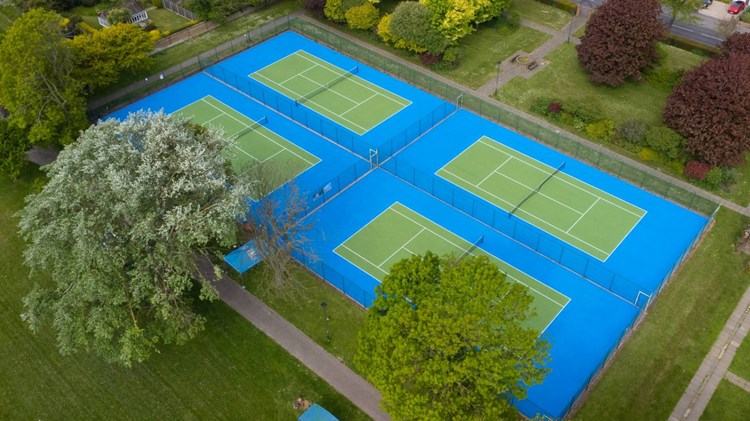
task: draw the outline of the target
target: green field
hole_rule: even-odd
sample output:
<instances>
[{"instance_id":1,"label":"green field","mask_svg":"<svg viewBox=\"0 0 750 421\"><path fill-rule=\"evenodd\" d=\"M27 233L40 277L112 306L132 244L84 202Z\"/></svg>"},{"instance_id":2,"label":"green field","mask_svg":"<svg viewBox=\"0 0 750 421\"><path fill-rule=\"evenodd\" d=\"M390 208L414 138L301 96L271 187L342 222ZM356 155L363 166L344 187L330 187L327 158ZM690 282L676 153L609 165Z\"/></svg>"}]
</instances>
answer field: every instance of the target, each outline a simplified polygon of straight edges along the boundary
<instances>
[{"instance_id":1,"label":"green field","mask_svg":"<svg viewBox=\"0 0 750 421\"><path fill-rule=\"evenodd\" d=\"M467 255L486 255L512 280L528 287L530 295L534 296L534 305L536 316L528 321L528 326L543 332L569 302L569 298L512 266L483 251L481 245L473 244L403 205L396 202L336 248L334 252L381 282L388 273L392 265L400 260L431 251L439 255L450 254L460 257Z\"/></svg>"},{"instance_id":2,"label":"green field","mask_svg":"<svg viewBox=\"0 0 750 421\"><path fill-rule=\"evenodd\" d=\"M281 93L294 101L297 106L305 106L323 115L358 134L363 135L404 108L410 105L410 101L363 79L356 75L358 68L348 69L341 69L303 50L299 50L249 75L253 79Z\"/></svg>"},{"instance_id":3,"label":"green field","mask_svg":"<svg viewBox=\"0 0 750 421\"><path fill-rule=\"evenodd\" d=\"M750 393L744 390L723 378L700 419L702 421L747 421L750 416Z\"/></svg>"},{"instance_id":4,"label":"green field","mask_svg":"<svg viewBox=\"0 0 750 421\"><path fill-rule=\"evenodd\" d=\"M572 15L564 11L535 0L514 0L512 4L511 11L517 12L522 18L548 27L557 30L563 29L572 20Z\"/></svg>"},{"instance_id":5,"label":"green field","mask_svg":"<svg viewBox=\"0 0 750 421\"><path fill-rule=\"evenodd\" d=\"M24 203L23 198L31 191L34 178L42 174L28 170L18 182L0 178L0 233L0 285L4 293L0 296L0 307L3 316L0 320L0 419L246 419L250 416L266 420L288 420L300 415L292 409L292 399L301 394L323 405L341 419L367 420L366 416L276 344L221 302L201 305L201 311L208 319L205 334L184 346L166 346L148 362L129 369L107 364L85 354L64 357L56 350L54 333L46 329L33 336L19 316L22 309L21 298L30 291L32 284L22 263L23 240L16 235L16 213ZM33 281L46 283L50 280L40 276Z\"/></svg>"},{"instance_id":6,"label":"green field","mask_svg":"<svg viewBox=\"0 0 750 421\"><path fill-rule=\"evenodd\" d=\"M739 376L750 381L750 338L749 334L743 341L736 353L729 370Z\"/></svg>"},{"instance_id":7,"label":"green field","mask_svg":"<svg viewBox=\"0 0 750 421\"><path fill-rule=\"evenodd\" d=\"M644 210L565 173L561 167L564 162L552 167L485 136L478 140L435 173L439 176L488 201L552 235L603 261L609 257L645 214Z\"/></svg>"},{"instance_id":8,"label":"green field","mask_svg":"<svg viewBox=\"0 0 750 421\"><path fill-rule=\"evenodd\" d=\"M746 225L747 218L723 208L717 214L715 224L699 247L683 265L674 278L663 290L649 311L646 319L638 327L594 388L581 409L572 419L597 421L610 419L663 421L667 419L691 380L694 374L709 351L746 288L750 287L750 279L743 269L746 256L732 252L734 243Z\"/></svg>"},{"instance_id":9,"label":"green field","mask_svg":"<svg viewBox=\"0 0 750 421\"><path fill-rule=\"evenodd\" d=\"M274 188L279 187L309 168L320 162L318 158L267 128L263 126L263 122L256 122L209 95L190 104L174 113L188 117L195 124L217 127L223 130L227 139L231 140L233 147L228 154L233 168L238 175L250 171L260 165L271 165L278 175L274 181Z\"/></svg>"}]
</instances>

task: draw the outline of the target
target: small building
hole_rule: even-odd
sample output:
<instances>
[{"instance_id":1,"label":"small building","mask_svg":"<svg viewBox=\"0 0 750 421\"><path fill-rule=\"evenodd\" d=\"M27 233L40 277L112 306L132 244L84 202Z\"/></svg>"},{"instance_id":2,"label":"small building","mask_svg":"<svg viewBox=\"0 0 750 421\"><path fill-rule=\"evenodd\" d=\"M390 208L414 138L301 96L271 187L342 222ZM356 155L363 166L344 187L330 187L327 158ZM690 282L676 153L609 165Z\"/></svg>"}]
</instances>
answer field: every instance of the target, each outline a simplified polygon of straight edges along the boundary
<instances>
[{"instance_id":1,"label":"small building","mask_svg":"<svg viewBox=\"0 0 750 421\"><path fill-rule=\"evenodd\" d=\"M98 22L103 27L112 26L108 20L109 11L117 9L124 9L130 12L130 17L126 23L135 24L139 24L148 20L148 14L144 7L137 0L132 0L123 4L123 5L98 14Z\"/></svg>"}]
</instances>

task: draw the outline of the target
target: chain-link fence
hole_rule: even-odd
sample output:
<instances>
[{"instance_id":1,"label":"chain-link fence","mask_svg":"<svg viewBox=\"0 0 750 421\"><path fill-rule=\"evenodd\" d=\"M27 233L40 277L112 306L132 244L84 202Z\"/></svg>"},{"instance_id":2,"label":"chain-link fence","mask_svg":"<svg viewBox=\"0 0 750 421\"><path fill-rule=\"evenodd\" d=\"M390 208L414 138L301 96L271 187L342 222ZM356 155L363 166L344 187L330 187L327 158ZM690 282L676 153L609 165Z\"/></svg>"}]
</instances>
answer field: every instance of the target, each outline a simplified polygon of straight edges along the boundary
<instances>
[{"instance_id":1,"label":"chain-link fence","mask_svg":"<svg viewBox=\"0 0 750 421\"><path fill-rule=\"evenodd\" d=\"M292 29L302 34L407 82L452 102L459 98L463 107L550 146L573 157L675 202L705 215L711 214L718 204L711 200L633 166L617 158L591 148L559 131L539 124L518 113L495 104L475 95L468 90L460 89L437 79L424 71L415 69L357 44L314 23L299 18L291 21Z\"/></svg>"}]
</instances>

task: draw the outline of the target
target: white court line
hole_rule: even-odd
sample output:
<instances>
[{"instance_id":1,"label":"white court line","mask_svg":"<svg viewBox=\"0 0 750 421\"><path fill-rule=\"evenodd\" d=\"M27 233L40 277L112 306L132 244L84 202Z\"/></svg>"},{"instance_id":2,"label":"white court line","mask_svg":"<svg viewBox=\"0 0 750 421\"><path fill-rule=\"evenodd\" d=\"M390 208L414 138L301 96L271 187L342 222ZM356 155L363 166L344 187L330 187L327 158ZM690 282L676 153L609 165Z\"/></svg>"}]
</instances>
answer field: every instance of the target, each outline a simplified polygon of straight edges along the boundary
<instances>
[{"instance_id":1,"label":"white court line","mask_svg":"<svg viewBox=\"0 0 750 421\"><path fill-rule=\"evenodd\" d=\"M487 180L488 179L489 179L494 173L501 174L497 171L508 162L512 160L513 158L514 157L510 156L508 158L499 165L492 171L483 179L476 185L477 187Z\"/></svg>"},{"instance_id":2,"label":"white court line","mask_svg":"<svg viewBox=\"0 0 750 421\"><path fill-rule=\"evenodd\" d=\"M586 211L579 216L579 218L564 232L569 234L569 231L575 227L588 213L600 200L600 198L597 198L589 207Z\"/></svg>"},{"instance_id":3,"label":"white court line","mask_svg":"<svg viewBox=\"0 0 750 421\"><path fill-rule=\"evenodd\" d=\"M433 234L467 254L475 255L468 250L473 246L470 244L469 248L465 248L458 245L448 239L426 227L419 222L393 208L397 204L427 220L433 224L463 240L462 238L446 228L425 217L402 204L395 202L390 209L403 217ZM488 255L515 269L532 279L544 285L571 301L568 297L522 271L496 257L479 246L475 247L481 250ZM554 299L526 284L522 281L505 272L508 276L556 304L560 306L563 306Z\"/></svg>"},{"instance_id":4,"label":"white court line","mask_svg":"<svg viewBox=\"0 0 750 421\"><path fill-rule=\"evenodd\" d=\"M327 91L322 91L317 94L321 94L324 92L329 92L333 93L346 100L353 103L357 106L361 105L361 103L354 100L344 95L333 89L327 88ZM319 86L311 91L312 92L320 88L325 88L325 85L318 82L310 78L309 78L302 74L297 75ZM304 100L305 102L313 100L309 98ZM343 114L339 114L340 118Z\"/></svg>"},{"instance_id":5,"label":"white court line","mask_svg":"<svg viewBox=\"0 0 750 421\"><path fill-rule=\"evenodd\" d=\"M305 103L312 103L316 105L320 108L328 112L334 116L342 119L363 130L365 130L363 134L369 131L369 130L362 126L356 123L325 107L317 102L313 99L308 99ZM304 96L297 92L282 85L277 85L281 88L290 92L298 96L298 98ZM277 89L275 90L295 102L298 99L292 98L280 91ZM277 83L268 78L262 75L259 75L270 82L275 84ZM305 106L305 104L300 105Z\"/></svg>"},{"instance_id":6,"label":"white court line","mask_svg":"<svg viewBox=\"0 0 750 421\"><path fill-rule=\"evenodd\" d=\"M638 214L611 201L595 192L584 189L580 186L571 182L560 176L560 180L574 187L595 197L598 197L614 206L634 215L635 216L639 216ZM516 153L521 155L531 160L530 162L519 160L527 165L545 172L547 168L550 168L555 169L554 168L520 151L501 145L512 150ZM620 198L610 194L578 178L572 176L566 173L565 174L579 182L588 186L597 191L605 194L622 202L626 203L631 206L642 211L645 215L647 211L639 207ZM501 144L490 137L484 136L476 142L480 142L486 146L507 154L509 152L504 151L496 146L485 141L482 139L487 139L495 144ZM533 164L536 162L546 167L544 168Z\"/></svg>"},{"instance_id":7,"label":"white court line","mask_svg":"<svg viewBox=\"0 0 750 421\"><path fill-rule=\"evenodd\" d=\"M417 237L423 232L426 230L423 226L422 229L407 241L398 249L389 256L379 265L378 264L378 268L381 268L383 264L387 263L388 261L400 251L408 244Z\"/></svg>"},{"instance_id":8,"label":"white court line","mask_svg":"<svg viewBox=\"0 0 750 421\"><path fill-rule=\"evenodd\" d=\"M389 273L373 263L371 261L349 247L342 243L333 252L337 254L346 260L351 264L358 267L357 265L349 261L345 256L341 256L336 250L340 247L342 247L359 257L377 269L381 271L387 275ZM365 270L361 268L359 269L364 271L364 272L370 274Z\"/></svg>"},{"instance_id":9,"label":"white court line","mask_svg":"<svg viewBox=\"0 0 750 421\"><path fill-rule=\"evenodd\" d=\"M312 166L316 165L321 160L314 155L306 151L305 152L313 156L319 160L314 163L299 155L295 152L285 146L280 144L266 134L259 130L253 131L257 133L263 137L280 147L290 152L290 153L306 162ZM243 124L247 127L244 128L250 127L235 117L229 114L225 113L228 116L241 124ZM205 102L220 111L225 112L214 105L207 102ZM225 103L224 105L228 107ZM237 112L236 110L233 111ZM257 128L260 129L261 127Z\"/></svg>"},{"instance_id":10,"label":"white court line","mask_svg":"<svg viewBox=\"0 0 750 421\"><path fill-rule=\"evenodd\" d=\"M369 90L394 102L403 107L407 107L413 103L411 101L399 95L379 86L375 85L370 82L355 75L356 78L364 81L382 90L378 91L369 86L360 83L359 80L352 80L357 84ZM304 56L307 54L326 66L320 66L340 75L347 73L346 70L324 60L303 50L299 50L294 53L309 61L316 62L309 57ZM384 91L408 103L407 104L403 104L395 99L385 95L382 91ZM343 73L337 71L342 69ZM298 52L302 51L304 54Z\"/></svg>"},{"instance_id":11,"label":"white court line","mask_svg":"<svg viewBox=\"0 0 750 421\"><path fill-rule=\"evenodd\" d=\"M447 181L463 189L463 187L448 179L440 174L441 171L454 177L469 185L474 187L513 208L513 204L489 191L486 190L481 187L475 186L468 181L444 168L442 168L435 174ZM538 221L542 224L547 226L562 233L561 229L551 224L537 216L521 208L519 208L516 212L521 212ZM572 234L568 234L568 236L604 254L608 257L611 254L583 240ZM535 224L536 227L560 240L564 241L560 236ZM569 244L587 254L591 255L592 254L573 244L566 241ZM595 256L593 256L601 261L605 261Z\"/></svg>"},{"instance_id":12,"label":"white court line","mask_svg":"<svg viewBox=\"0 0 750 421\"><path fill-rule=\"evenodd\" d=\"M582 212L572 207L549 196L539 190L534 194L544 197L553 202L576 213L581 214ZM495 174L499 175L523 187L528 189L530 191L534 191L537 186L529 186L523 183L512 177L501 172L495 172ZM473 186L479 188L479 186Z\"/></svg>"}]
</instances>

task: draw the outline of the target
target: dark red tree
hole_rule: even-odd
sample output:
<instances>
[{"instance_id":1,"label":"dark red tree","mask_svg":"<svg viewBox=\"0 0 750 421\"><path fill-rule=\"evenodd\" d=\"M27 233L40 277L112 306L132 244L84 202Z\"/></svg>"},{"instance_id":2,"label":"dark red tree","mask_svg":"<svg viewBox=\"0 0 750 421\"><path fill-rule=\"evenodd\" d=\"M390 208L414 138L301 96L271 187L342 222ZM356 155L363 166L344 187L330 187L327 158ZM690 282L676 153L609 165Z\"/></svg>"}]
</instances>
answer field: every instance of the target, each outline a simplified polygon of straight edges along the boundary
<instances>
[{"instance_id":1,"label":"dark red tree","mask_svg":"<svg viewBox=\"0 0 750 421\"><path fill-rule=\"evenodd\" d=\"M750 54L731 54L712 59L687 74L668 99L663 118L664 123L678 132L685 138L688 151L698 159L711 165L734 166L744 162L744 153L750 149Z\"/></svg>"},{"instance_id":2,"label":"dark red tree","mask_svg":"<svg viewBox=\"0 0 750 421\"><path fill-rule=\"evenodd\" d=\"M302 0L302 4L305 9L318 14L321 15L323 14L323 10L326 4L326 0Z\"/></svg>"},{"instance_id":3,"label":"dark red tree","mask_svg":"<svg viewBox=\"0 0 750 421\"><path fill-rule=\"evenodd\" d=\"M721 45L721 51L722 55L736 54L750 54L750 32L744 33L737 32L727 38Z\"/></svg>"},{"instance_id":4,"label":"dark red tree","mask_svg":"<svg viewBox=\"0 0 750 421\"><path fill-rule=\"evenodd\" d=\"M579 63L589 72L591 82L615 86L621 85L629 78L640 80L644 70L658 59L657 43L665 34L665 27L661 19L661 4L656 0L607 0L602 6L598 7L592 15L580 44L577 48Z\"/></svg>"}]
</instances>

